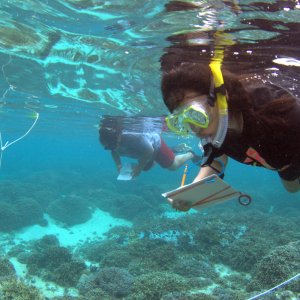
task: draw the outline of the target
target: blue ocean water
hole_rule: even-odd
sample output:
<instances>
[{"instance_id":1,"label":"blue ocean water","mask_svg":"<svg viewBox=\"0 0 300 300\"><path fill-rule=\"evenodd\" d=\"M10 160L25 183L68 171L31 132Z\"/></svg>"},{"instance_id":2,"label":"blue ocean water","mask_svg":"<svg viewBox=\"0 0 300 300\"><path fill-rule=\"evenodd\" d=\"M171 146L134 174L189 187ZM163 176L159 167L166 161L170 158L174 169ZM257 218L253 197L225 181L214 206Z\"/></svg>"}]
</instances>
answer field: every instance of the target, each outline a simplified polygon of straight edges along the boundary
<instances>
[{"instance_id":1,"label":"blue ocean water","mask_svg":"<svg viewBox=\"0 0 300 300\"><path fill-rule=\"evenodd\" d=\"M244 208L235 199L199 212L179 213L171 208L161 194L180 185L184 167L172 172L156 166L133 180L125 182L115 180L118 174L109 152L104 150L98 139L98 125L101 117L107 115L133 118L137 116L158 117L168 114L160 92L161 56L169 51L184 49L181 38L186 34L195 34L191 40L197 47L190 55L197 54L200 61L209 63L213 41L211 34L222 26L232 43L224 58L224 65L231 66L237 73L246 71L281 86L299 98L299 54L300 6L297 1L196 1L160 1L34 0L3 0L0 4L0 126L1 140L0 197L0 292L9 299L18 299L18 294L26 290L27 299L185 299L248 299L300 274L299 225L300 194L290 194L283 190L277 173L258 168L246 166L230 161L224 179L240 191L252 196L252 204ZM300 279L293 282L269 294L266 299L300 299ZM197 149L195 138L184 139L164 131L163 135L168 145L174 146L184 142ZM190 163L186 181L191 183L199 169ZM188 10L182 9L187 4L196 4L198 9ZM16 294L10 295L12 285ZM29 286L35 286L36 290L30 290Z\"/></svg>"}]
</instances>

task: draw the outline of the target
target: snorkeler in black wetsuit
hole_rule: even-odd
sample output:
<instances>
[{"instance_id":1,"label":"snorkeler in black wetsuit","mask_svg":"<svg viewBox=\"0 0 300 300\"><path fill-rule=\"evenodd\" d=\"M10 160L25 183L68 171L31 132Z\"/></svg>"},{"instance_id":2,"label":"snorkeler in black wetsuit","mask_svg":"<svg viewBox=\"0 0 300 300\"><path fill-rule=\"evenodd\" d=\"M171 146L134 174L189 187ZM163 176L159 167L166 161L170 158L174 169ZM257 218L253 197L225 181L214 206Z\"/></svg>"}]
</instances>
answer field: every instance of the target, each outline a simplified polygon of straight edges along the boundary
<instances>
[{"instance_id":1,"label":"snorkeler in black wetsuit","mask_svg":"<svg viewBox=\"0 0 300 300\"><path fill-rule=\"evenodd\" d=\"M277 171L286 189L290 192L296 192L300 190L300 102L287 91L271 84L263 84L256 80L244 80L228 71L223 70L229 112L228 116L229 122L225 139L220 148L214 148L207 162L201 169L195 180L201 179L213 173L223 170L227 162L227 156L245 164L265 167ZM189 124L192 131L202 140L215 135L218 127L219 117L217 105L211 105L209 99L212 76L208 66L196 63L182 63L167 72L163 73L162 82L162 92L165 104L173 115L180 116L183 110L194 109L200 111L209 121L208 126L197 126Z\"/></svg>"}]
</instances>

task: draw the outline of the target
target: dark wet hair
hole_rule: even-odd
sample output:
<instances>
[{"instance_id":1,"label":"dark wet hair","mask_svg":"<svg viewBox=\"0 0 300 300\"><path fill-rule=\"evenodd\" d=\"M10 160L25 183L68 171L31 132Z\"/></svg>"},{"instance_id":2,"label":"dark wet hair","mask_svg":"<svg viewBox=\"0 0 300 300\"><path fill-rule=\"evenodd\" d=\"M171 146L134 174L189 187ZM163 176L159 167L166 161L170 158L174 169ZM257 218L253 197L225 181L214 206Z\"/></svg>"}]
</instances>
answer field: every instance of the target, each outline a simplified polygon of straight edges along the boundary
<instances>
[{"instance_id":1,"label":"dark wet hair","mask_svg":"<svg viewBox=\"0 0 300 300\"><path fill-rule=\"evenodd\" d=\"M225 69L222 69L225 87L228 94L228 108L231 113L241 112L244 118L257 119L256 125L262 124L264 125L251 128L252 134L258 134L258 128L263 129L267 134L272 135L276 132L284 134L286 130L290 130L290 121L281 117L294 109L297 104L297 100L290 94L281 88L255 81L245 82L238 76ZM182 103L186 91L191 91L201 94L209 94L212 76L208 65L197 63L184 62L175 66L173 69L163 72L161 83L161 89L164 102L171 113Z\"/></svg>"},{"instance_id":2,"label":"dark wet hair","mask_svg":"<svg viewBox=\"0 0 300 300\"><path fill-rule=\"evenodd\" d=\"M164 102L170 112L173 112L182 102L186 91L190 91L195 92L200 95L209 95L211 89L212 79L212 75L208 65L196 63L187 63L187 62L179 65L173 69L165 73L164 71L161 82L161 89ZM223 70L223 75L226 89L230 99L228 104L231 111L246 109L251 110L251 100L250 96L236 76L225 70Z\"/></svg>"},{"instance_id":3,"label":"dark wet hair","mask_svg":"<svg viewBox=\"0 0 300 300\"><path fill-rule=\"evenodd\" d=\"M99 142L103 145L106 150L113 150L117 148L119 143L120 137L122 133L122 127L121 122L118 122L117 119L108 116L108 117L104 116L101 120L100 122L99 129Z\"/></svg>"},{"instance_id":4,"label":"dark wet hair","mask_svg":"<svg viewBox=\"0 0 300 300\"><path fill-rule=\"evenodd\" d=\"M99 130L99 140L106 150L113 150L116 148L117 148L119 140L120 132L112 128L102 127Z\"/></svg>"},{"instance_id":5,"label":"dark wet hair","mask_svg":"<svg viewBox=\"0 0 300 300\"><path fill-rule=\"evenodd\" d=\"M168 72L163 73L161 84L161 89L164 102L168 109L172 112L180 105L184 97L185 91L192 91L196 92L200 94L209 94L211 79L211 74L209 68L204 66L203 65L200 69L199 64L193 63L182 63L182 64Z\"/></svg>"}]
</instances>

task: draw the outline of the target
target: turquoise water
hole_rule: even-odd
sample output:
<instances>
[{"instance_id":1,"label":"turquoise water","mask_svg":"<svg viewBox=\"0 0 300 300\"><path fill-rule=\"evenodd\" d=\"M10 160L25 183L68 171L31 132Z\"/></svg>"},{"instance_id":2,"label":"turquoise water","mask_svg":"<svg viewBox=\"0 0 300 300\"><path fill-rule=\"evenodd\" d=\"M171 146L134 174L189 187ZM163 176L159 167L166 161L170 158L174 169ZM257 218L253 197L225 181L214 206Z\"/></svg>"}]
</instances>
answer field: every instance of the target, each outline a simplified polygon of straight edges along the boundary
<instances>
[{"instance_id":1,"label":"turquoise water","mask_svg":"<svg viewBox=\"0 0 300 300\"><path fill-rule=\"evenodd\" d=\"M116 181L117 172L109 153L102 148L98 141L98 126L101 115L136 117L141 116L159 117L168 113L160 94L161 58L164 53L185 50L181 34L193 33L194 50L188 50L188 58L210 62L214 31L221 27L227 34L224 64L238 73L245 72L280 85L299 97L299 58L300 5L295 1L266 1L260 2L240 1L239 9L220 1L198 1L196 10L171 9L176 2L164 1L129 1L65 0L37 1L2 0L0 4L0 130L2 141L2 158L0 172L0 294L17 299L18 293L24 292L22 299L38 299L44 297L58 299L246 299L265 291L300 273L299 195L285 192L276 173L246 166L230 161L225 179L237 189L252 196L252 204L246 207L239 205L236 199L199 212L175 213L160 194L180 186L183 168L172 173L157 166L130 182ZM300 299L299 279L267 295L264 299ZM195 139L182 139L168 133L163 135L170 146L185 142L194 147L197 143ZM198 170L191 163L186 182L192 181ZM27 286L36 286L37 292L29 291Z\"/></svg>"}]
</instances>

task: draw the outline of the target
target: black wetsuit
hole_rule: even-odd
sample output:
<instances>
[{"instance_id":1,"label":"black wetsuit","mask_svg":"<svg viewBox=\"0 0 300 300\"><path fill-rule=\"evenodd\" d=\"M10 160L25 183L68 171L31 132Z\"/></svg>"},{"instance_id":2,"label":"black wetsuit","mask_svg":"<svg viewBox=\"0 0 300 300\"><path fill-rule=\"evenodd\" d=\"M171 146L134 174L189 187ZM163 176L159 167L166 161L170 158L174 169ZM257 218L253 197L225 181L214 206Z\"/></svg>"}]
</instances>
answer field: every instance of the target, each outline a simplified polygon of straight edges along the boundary
<instances>
[{"instance_id":1,"label":"black wetsuit","mask_svg":"<svg viewBox=\"0 0 300 300\"><path fill-rule=\"evenodd\" d=\"M229 130L222 146L220 149L214 149L207 164L220 155L224 154L242 163L251 165L264 167L278 171L280 177L285 180L292 181L300 178L300 101L296 101L294 108L285 115L281 115L284 119L289 120L291 125L288 130L284 129L275 131L270 128L264 128L264 124L259 122L255 119L242 112L244 124L242 133L238 134ZM270 101L283 95L286 91L272 85L267 87L273 96ZM254 110L258 108L266 103L265 98L254 95Z\"/></svg>"}]
</instances>

